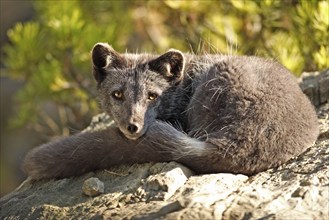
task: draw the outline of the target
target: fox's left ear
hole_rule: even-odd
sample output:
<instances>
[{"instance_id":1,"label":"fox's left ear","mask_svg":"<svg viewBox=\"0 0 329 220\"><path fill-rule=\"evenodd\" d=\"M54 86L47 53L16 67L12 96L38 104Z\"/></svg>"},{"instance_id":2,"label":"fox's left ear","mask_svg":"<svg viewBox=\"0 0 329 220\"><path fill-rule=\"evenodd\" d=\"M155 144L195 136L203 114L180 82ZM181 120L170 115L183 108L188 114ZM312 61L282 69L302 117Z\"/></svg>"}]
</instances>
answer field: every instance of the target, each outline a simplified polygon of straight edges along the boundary
<instances>
[{"instance_id":1,"label":"fox's left ear","mask_svg":"<svg viewBox=\"0 0 329 220\"><path fill-rule=\"evenodd\" d=\"M183 54L180 50L170 49L168 52L153 60L149 62L149 68L153 71L157 72L164 76L169 81L175 84L177 84L182 80L184 72L185 64L185 59Z\"/></svg>"}]
</instances>

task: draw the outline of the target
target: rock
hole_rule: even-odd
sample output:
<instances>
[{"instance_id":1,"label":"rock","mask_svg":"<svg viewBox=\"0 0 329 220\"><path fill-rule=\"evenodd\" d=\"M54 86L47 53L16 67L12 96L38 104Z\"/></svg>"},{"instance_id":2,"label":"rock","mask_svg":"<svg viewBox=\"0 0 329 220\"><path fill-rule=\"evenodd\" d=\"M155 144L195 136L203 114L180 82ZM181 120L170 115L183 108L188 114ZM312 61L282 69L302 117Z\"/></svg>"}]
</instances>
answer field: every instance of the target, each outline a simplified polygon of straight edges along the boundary
<instances>
[{"instance_id":1,"label":"rock","mask_svg":"<svg viewBox=\"0 0 329 220\"><path fill-rule=\"evenodd\" d=\"M83 193L88 196L97 196L103 193L104 193L104 183L97 178L90 178L86 180L85 180L83 184L82 189Z\"/></svg>"},{"instance_id":2,"label":"rock","mask_svg":"<svg viewBox=\"0 0 329 220\"><path fill-rule=\"evenodd\" d=\"M142 196L142 193L147 200L166 200L172 196L176 191L177 189L181 188L192 174L192 171L185 167L173 162L166 164L155 164L150 171L152 175L146 178L142 186L137 189L138 194Z\"/></svg>"},{"instance_id":3,"label":"rock","mask_svg":"<svg viewBox=\"0 0 329 220\"><path fill-rule=\"evenodd\" d=\"M320 134L316 143L302 154L277 168L268 170L248 178L247 176L221 173L195 176L191 170L176 162L136 164L131 166L120 166L89 173L82 176L58 180L38 181L34 182L28 179L16 190L0 199L1 219L329 219L329 104L328 102L317 108L320 127ZM89 129L97 129L103 126L111 126L110 120L105 116L100 116ZM98 197L90 197L95 195L92 190L96 185ZM83 190L88 196L82 195L81 190L82 185L89 190ZM104 185L103 190L99 179Z\"/></svg>"},{"instance_id":4,"label":"rock","mask_svg":"<svg viewBox=\"0 0 329 220\"><path fill-rule=\"evenodd\" d=\"M299 80L300 84L301 87L303 91L309 98L315 106L318 106L327 102L328 102L329 98L329 69L327 69L320 72L304 73L302 75Z\"/></svg>"},{"instance_id":5,"label":"rock","mask_svg":"<svg viewBox=\"0 0 329 220\"><path fill-rule=\"evenodd\" d=\"M114 123L106 113L102 113L92 118L92 120L90 124L83 132L88 131L92 131L101 130L105 128L105 127L109 127L114 125Z\"/></svg>"}]
</instances>

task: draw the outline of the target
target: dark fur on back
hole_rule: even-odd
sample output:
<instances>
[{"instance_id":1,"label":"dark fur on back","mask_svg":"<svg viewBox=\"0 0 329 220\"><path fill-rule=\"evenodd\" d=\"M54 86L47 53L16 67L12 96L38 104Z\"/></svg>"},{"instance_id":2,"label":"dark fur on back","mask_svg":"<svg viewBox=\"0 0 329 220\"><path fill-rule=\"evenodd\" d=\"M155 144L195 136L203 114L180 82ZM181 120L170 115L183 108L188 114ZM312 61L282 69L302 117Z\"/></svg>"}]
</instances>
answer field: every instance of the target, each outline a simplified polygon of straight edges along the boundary
<instances>
[{"instance_id":1,"label":"dark fur on back","mask_svg":"<svg viewBox=\"0 0 329 220\"><path fill-rule=\"evenodd\" d=\"M224 172L239 173L251 175L272 167L276 167L302 152L316 140L318 133L318 127L316 115L312 105L300 89L291 73L277 62L256 57L215 55L199 55L184 54L176 50L171 50L161 56L146 54L120 54L106 44L100 43L94 46L92 54L94 76L97 82L103 109L115 120L116 126L100 131L82 133L40 146L29 153L24 161L24 168L28 175L35 179L48 178L59 178L77 175L93 170L107 168L114 165L177 160L199 173Z\"/></svg>"}]
</instances>

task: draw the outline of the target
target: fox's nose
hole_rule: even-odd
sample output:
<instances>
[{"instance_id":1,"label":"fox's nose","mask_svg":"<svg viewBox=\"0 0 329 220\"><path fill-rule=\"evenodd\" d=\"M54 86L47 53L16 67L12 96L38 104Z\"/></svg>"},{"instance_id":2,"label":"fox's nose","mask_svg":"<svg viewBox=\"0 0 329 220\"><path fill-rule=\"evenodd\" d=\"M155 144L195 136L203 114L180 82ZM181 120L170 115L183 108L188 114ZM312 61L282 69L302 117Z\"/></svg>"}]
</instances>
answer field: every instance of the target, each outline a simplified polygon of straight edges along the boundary
<instances>
[{"instance_id":1,"label":"fox's nose","mask_svg":"<svg viewBox=\"0 0 329 220\"><path fill-rule=\"evenodd\" d=\"M128 131L132 134L138 133L136 132L140 129L139 128L137 124L129 124L127 128Z\"/></svg>"}]
</instances>

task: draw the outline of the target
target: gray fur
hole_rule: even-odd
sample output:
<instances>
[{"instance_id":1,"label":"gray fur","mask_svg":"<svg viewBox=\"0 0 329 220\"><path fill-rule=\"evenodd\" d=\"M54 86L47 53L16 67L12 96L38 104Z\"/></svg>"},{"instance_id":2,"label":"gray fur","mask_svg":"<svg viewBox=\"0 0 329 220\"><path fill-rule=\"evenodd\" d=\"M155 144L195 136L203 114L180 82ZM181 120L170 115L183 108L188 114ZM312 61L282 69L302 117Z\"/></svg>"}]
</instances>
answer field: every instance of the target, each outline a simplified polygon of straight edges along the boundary
<instances>
[{"instance_id":1,"label":"gray fur","mask_svg":"<svg viewBox=\"0 0 329 220\"><path fill-rule=\"evenodd\" d=\"M24 162L24 168L27 174L35 179L50 178L60 178L79 175L88 171L107 168L114 165L150 162L177 161L182 163L199 173L224 172L239 173L251 175L272 167L276 167L301 153L315 141L318 135L318 127L316 115L312 105L300 89L291 73L277 62L256 57L215 55L198 55L184 54L176 50L171 50L161 56L146 54L120 54L107 44L99 43L92 50L93 73L98 85L99 95L103 109L113 118L117 126L100 131L82 133L40 146L29 153Z\"/></svg>"}]
</instances>

